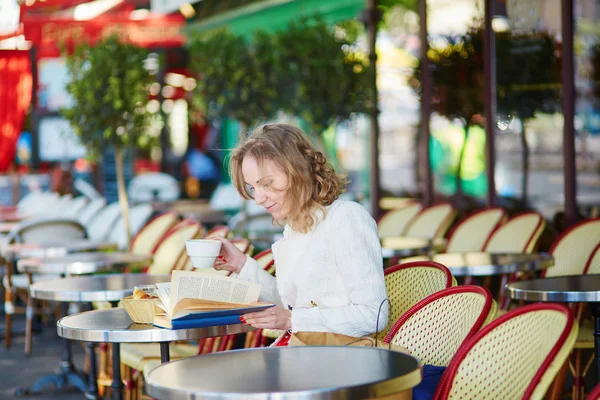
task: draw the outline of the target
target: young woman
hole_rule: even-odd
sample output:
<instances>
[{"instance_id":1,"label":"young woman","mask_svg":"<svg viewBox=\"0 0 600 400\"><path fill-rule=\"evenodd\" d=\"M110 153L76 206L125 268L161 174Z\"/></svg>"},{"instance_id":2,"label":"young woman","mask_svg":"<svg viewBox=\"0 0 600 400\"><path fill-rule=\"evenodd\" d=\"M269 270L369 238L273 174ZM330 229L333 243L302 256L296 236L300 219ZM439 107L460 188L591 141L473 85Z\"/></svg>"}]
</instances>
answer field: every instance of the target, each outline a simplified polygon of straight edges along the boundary
<instances>
[{"instance_id":1,"label":"young woman","mask_svg":"<svg viewBox=\"0 0 600 400\"><path fill-rule=\"evenodd\" d=\"M253 327L301 331L333 332L357 337L371 334L386 327L387 319L387 304L382 305L387 297L384 282L381 249L375 221L362 206L354 202L337 200L346 182L336 174L321 152L316 151L304 133L298 128L283 124L268 124L257 129L234 149L230 161L230 172L234 186L244 199L252 199L272 215L276 223L284 224L283 238L272 245L272 249L276 267L276 278L261 269L255 261L242 253L226 239L219 237L222 242L221 253L214 268L229 270L238 278L262 284L261 300L272 302L278 305L264 311L246 314L239 319Z\"/></svg>"}]
</instances>

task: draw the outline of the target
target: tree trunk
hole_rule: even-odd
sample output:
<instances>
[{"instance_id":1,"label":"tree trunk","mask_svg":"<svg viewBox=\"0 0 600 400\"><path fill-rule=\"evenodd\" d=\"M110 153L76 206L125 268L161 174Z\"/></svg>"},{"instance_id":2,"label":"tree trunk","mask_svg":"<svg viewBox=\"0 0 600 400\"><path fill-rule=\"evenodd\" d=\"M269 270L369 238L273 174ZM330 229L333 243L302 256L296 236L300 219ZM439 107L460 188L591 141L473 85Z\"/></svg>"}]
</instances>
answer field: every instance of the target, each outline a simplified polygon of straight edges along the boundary
<instances>
[{"instance_id":1,"label":"tree trunk","mask_svg":"<svg viewBox=\"0 0 600 400\"><path fill-rule=\"evenodd\" d=\"M118 198L121 209L122 217L124 222L124 226L126 231L127 243L129 244L131 241L131 234L129 214L129 204L126 190L125 186L124 171L124 150L116 146L115 151L115 159L117 176L117 180Z\"/></svg>"},{"instance_id":2,"label":"tree trunk","mask_svg":"<svg viewBox=\"0 0 600 400\"><path fill-rule=\"evenodd\" d=\"M525 120L521 119L522 123L521 143L522 153L522 169L521 192L521 198L523 205L528 205L528 193L529 171L529 150L527 138L526 133L526 125Z\"/></svg>"},{"instance_id":3,"label":"tree trunk","mask_svg":"<svg viewBox=\"0 0 600 400\"><path fill-rule=\"evenodd\" d=\"M464 136L464 140L460 151L457 169L456 172L456 190L455 194L457 198L461 198L463 194L462 185L462 178L461 180L462 172L462 164L466 147L467 145L469 134L470 123L465 124Z\"/></svg>"}]
</instances>

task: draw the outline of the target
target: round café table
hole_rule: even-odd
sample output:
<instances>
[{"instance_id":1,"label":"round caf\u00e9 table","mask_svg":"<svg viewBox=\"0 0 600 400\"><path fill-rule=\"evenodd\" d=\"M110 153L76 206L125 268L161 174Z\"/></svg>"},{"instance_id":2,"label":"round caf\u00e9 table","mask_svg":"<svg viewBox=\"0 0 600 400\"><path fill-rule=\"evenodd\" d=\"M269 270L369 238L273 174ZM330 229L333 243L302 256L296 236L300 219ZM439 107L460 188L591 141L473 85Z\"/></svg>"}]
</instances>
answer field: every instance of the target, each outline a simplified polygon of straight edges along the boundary
<instances>
[{"instance_id":1,"label":"round caf\u00e9 table","mask_svg":"<svg viewBox=\"0 0 600 400\"><path fill-rule=\"evenodd\" d=\"M125 269L142 265L146 265L151 262L153 256L118 252L113 253L90 252L86 253L77 253L45 258L25 258L17 261L18 272L32 274L57 274L66 276L88 274L102 272L121 271ZM65 340L60 374L41 378L33 384L30 389L19 389L19 393L37 392L48 384L54 383L57 387L61 387L64 381L84 391L88 390L79 373L75 370L72 360L71 342ZM68 300L58 300L64 302L63 309L64 315L68 314ZM28 300L28 307L33 308L33 299L37 298L32 294ZM105 282L118 282L118 278L107 278ZM55 291L52 299L42 298L46 300L57 300ZM121 290L107 295L112 295L125 292ZM34 286L38 288L48 288L48 286ZM88 397L95 397L93 392ZM89 292L84 296L91 297ZM131 293L134 287L131 286ZM48 282L58 282L53 280Z\"/></svg>"},{"instance_id":2,"label":"round caf\u00e9 table","mask_svg":"<svg viewBox=\"0 0 600 400\"><path fill-rule=\"evenodd\" d=\"M454 276L485 276L511 274L517 272L536 271L548 268L554 265L554 259L550 254L546 253L518 254L514 254L475 252L466 252L464 253L443 253L432 256L431 260L442 264L448 268Z\"/></svg>"},{"instance_id":3,"label":"round caf\u00e9 table","mask_svg":"<svg viewBox=\"0 0 600 400\"><path fill-rule=\"evenodd\" d=\"M145 285L170 281L170 275L126 274L111 274L104 275L73 277L39 282L31 285L30 292L32 297L39 300L44 300L66 302L85 302L106 301L113 302L118 301L132 294L134 286ZM81 386L81 375L74 368L70 351L65 353L61 365L62 375L50 375L39 380L30 388L23 391L31 393L37 393L46 385L52 383L56 384L63 376L80 376L79 386ZM86 394L86 398L97 398L96 369L94 343L90 341L87 346L91 365Z\"/></svg>"},{"instance_id":4,"label":"round caf\u00e9 table","mask_svg":"<svg viewBox=\"0 0 600 400\"><path fill-rule=\"evenodd\" d=\"M169 343L174 341L187 340L197 340L205 338L237 334L252 331L252 327L240 324L200 328L181 329L173 330L156 327L150 324L135 324L123 308L112 308L114 309L95 310L71 315L61 318L57 323L57 329L58 335L66 339L89 342L99 342L112 343L112 356L113 366L120 366L120 343L160 343L161 359L163 363L169 361ZM114 399L122 399L123 384L120 375L120 368L113 368L113 381L111 386Z\"/></svg>"},{"instance_id":5,"label":"round caf\u00e9 table","mask_svg":"<svg viewBox=\"0 0 600 400\"><path fill-rule=\"evenodd\" d=\"M160 365L149 372L146 384L147 395L160 400L207 399L303 399L362 399L370 397L389 395L411 389L421 381L421 370L417 359L405 353L370 347L336 346L329 347L302 346L298 347L271 347L230 351L187 358Z\"/></svg>"},{"instance_id":6,"label":"round caf\u00e9 table","mask_svg":"<svg viewBox=\"0 0 600 400\"><path fill-rule=\"evenodd\" d=\"M18 272L25 273L61 274L64 275L78 275L109 271L142 266L146 265L152 261L152 256L123 252L104 253L102 252L89 252L85 253L76 253L53 257L20 259L17 263Z\"/></svg>"},{"instance_id":7,"label":"round caf\u00e9 table","mask_svg":"<svg viewBox=\"0 0 600 400\"><path fill-rule=\"evenodd\" d=\"M79 239L77 240L62 240L50 241L42 243L22 243L8 244L0 247L0 256L9 261L13 261L20 258L37 258L63 256L70 253L94 251L110 251L118 249L118 244L113 242L96 241L87 239Z\"/></svg>"},{"instance_id":8,"label":"round caf\u00e9 table","mask_svg":"<svg viewBox=\"0 0 600 400\"><path fill-rule=\"evenodd\" d=\"M505 285L511 299L530 301L570 303L574 302L589 303L589 307L594 319L594 351L596 368L597 376L596 374L597 383L600 383L600 275L577 275L573 276L568 276L544 278L522 281L512 283Z\"/></svg>"}]
</instances>

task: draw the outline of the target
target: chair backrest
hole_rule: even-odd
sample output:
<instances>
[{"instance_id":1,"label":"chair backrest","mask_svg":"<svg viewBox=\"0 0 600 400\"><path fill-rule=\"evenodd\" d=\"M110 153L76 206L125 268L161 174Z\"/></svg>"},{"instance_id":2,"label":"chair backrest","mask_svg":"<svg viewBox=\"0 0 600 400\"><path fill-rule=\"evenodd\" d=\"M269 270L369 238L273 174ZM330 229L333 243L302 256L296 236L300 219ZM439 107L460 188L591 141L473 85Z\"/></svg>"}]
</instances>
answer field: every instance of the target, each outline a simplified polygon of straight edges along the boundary
<instances>
[{"instance_id":1,"label":"chair backrest","mask_svg":"<svg viewBox=\"0 0 600 400\"><path fill-rule=\"evenodd\" d=\"M396 236L402 236L404 233L410 221L421 211L422 207L419 203L415 202L407 205L401 208L388 211L378 220L377 225L379 237L382 238Z\"/></svg>"},{"instance_id":2,"label":"chair backrest","mask_svg":"<svg viewBox=\"0 0 600 400\"><path fill-rule=\"evenodd\" d=\"M436 392L435 399L444 399L455 398L542 399L569 354L576 340L578 327L569 308L563 305L547 303L524 306L511 311L493 321L462 346L446 370Z\"/></svg>"},{"instance_id":3,"label":"chair backrest","mask_svg":"<svg viewBox=\"0 0 600 400\"><path fill-rule=\"evenodd\" d=\"M129 213L130 231L131 237L134 237L146 223L153 213L153 208L151 204L147 203L141 203L130 208ZM119 216L114 226L108 234L108 240L118 243L119 249L124 250L129 246L129 242L125 228L125 223L121 213Z\"/></svg>"},{"instance_id":4,"label":"chair backrest","mask_svg":"<svg viewBox=\"0 0 600 400\"><path fill-rule=\"evenodd\" d=\"M470 338L486 324L493 319L496 311L496 304L488 290L480 286L466 285L448 288L431 295L422 300L401 316L390 330L384 341L407 348L411 354L419 359L421 363L439 366L447 366L463 343Z\"/></svg>"},{"instance_id":5,"label":"chair backrest","mask_svg":"<svg viewBox=\"0 0 600 400\"><path fill-rule=\"evenodd\" d=\"M231 243L235 246L241 251L245 254L251 256L254 250L253 246L248 239L244 238L233 238L235 239L231 239Z\"/></svg>"},{"instance_id":6,"label":"chair backrest","mask_svg":"<svg viewBox=\"0 0 600 400\"><path fill-rule=\"evenodd\" d=\"M231 231L229 227L224 225L217 225L210 229L204 236L204 238L207 238L215 235L219 235L226 238L230 237L232 232Z\"/></svg>"},{"instance_id":7,"label":"chair backrest","mask_svg":"<svg viewBox=\"0 0 600 400\"><path fill-rule=\"evenodd\" d=\"M12 231L9 236L9 240L19 243L46 243L56 241L57 239L64 240L74 240L86 238L87 235L85 227L76 221L68 219L40 219L42 220L29 221L21 224Z\"/></svg>"},{"instance_id":8,"label":"chair backrest","mask_svg":"<svg viewBox=\"0 0 600 400\"><path fill-rule=\"evenodd\" d=\"M600 241L592 252L586 263L584 271L585 274L600 274Z\"/></svg>"},{"instance_id":9,"label":"chair backrest","mask_svg":"<svg viewBox=\"0 0 600 400\"><path fill-rule=\"evenodd\" d=\"M127 190L130 201L134 203L150 202L154 201L165 202L171 202L177 200L180 195L180 186L178 181L171 175L161 172L147 172L134 177L130 182Z\"/></svg>"},{"instance_id":10,"label":"chair backrest","mask_svg":"<svg viewBox=\"0 0 600 400\"><path fill-rule=\"evenodd\" d=\"M597 245L600 241L600 218L587 220L573 226L564 232L556 239L551 248L550 251L554 259L554 265L541 273L547 277L574 275L579 275L584 273L586 263Z\"/></svg>"},{"instance_id":11,"label":"chair backrest","mask_svg":"<svg viewBox=\"0 0 600 400\"><path fill-rule=\"evenodd\" d=\"M383 339L395 321L418 302L432 294L456 285L456 281L449 270L444 266L436 262L428 261L415 261L417 262L404 263L384 269L384 278L388 297L391 303L391 307L388 317L388 324L385 330L379 333L378 338Z\"/></svg>"},{"instance_id":12,"label":"chair backrest","mask_svg":"<svg viewBox=\"0 0 600 400\"><path fill-rule=\"evenodd\" d=\"M142 228L132 239L129 251L137 254L150 255L160 240L177 222L178 217L177 214L170 212L166 212L156 216L149 221Z\"/></svg>"},{"instance_id":13,"label":"chair backrest","mask_svg":"<svg viewBox=\"0 0 600 400\"><path fill-rule=\"evenodd\" d=\"M88 198L84 196L78 196L70 201L70 204L60 213L61 217L66 218L72 218L78 221L78 216L85 208L88 203Z\"/></svg>"},{"instance_id":14,"label":"chair backrest","mask_svg":"<svg viewBox=\"0 0 600 400\"><path fill-rule=\"evenodd\" d=\"M107 239L109 233L115 224L121 213L119 202L114 202L109 204L100 210L96 215L86 226L89 237L94 240L102 241Z\"/></svg>"},{"instance_id":15,"label":"chair backrest","mask_svg":"<svg viewBox=\"0 0 600 400\"><path fill-rule=\"evenodd\" d=\"M262 269L273 275L275 274L275 265L271 247L257 254L253 257L257 262Z\"/></svg>"},{"instance_id":16,"label":"chair backrest","mask_svg":"<svg viewBox=\"0 0 600 400\"><path fill-rule=\"evenodd\" d=\"M405 236L426 238L431 239L443 237L450 226L456 214L456 211L450 203L440 203L421 210L409 223L404 234Z\"/></svg>"},{"instance_id":17,"label":"chair backrest","mask_svg":"<svg viewBox=\"0 0 600 400\"><path fill-rule=\"evenodd\" d=\"M187 256L185 249L185 240L198 238L202 232L202 227L199 223L186 219L177 224L168 232L164 236L156 246L153 252L153 262L147 270L148 274L167 274L178 267L180 263L184 267Z\"/></svg>"},{"instance_id":18,"label":"chair backrest","mask_svg":"<svg viewBox=\"0 0 600 400\"><path fill-rule=\"evenodd\" d=\"M534 250L538 240L545 226L544 218L538 213L534 212L524 212L515 215L504 224L495 229L492 233L484 247L485 252L498 253L530 253Z\"/></svg>"},{"instance_id":19,"label":"chair backrest","mask_svg":"<svg viewBox=\"0 0 600 400\"><path fill-rule=\"evenodd\" d=\"M471 252L482 251L486 242L491 234L506 217L506 212L501 208L490 208L478 211L470 215L456 225L454 229L450 232L445 252Z\"/></svg>"},{"instance_id":20,"label":"chair backrest","mask_svg":"<svg viewBox=\"0 0 600 400\"><path fill-rule=\"evenodd\" d=\"M88 203L83 209L77 217L78 221L86 227L97 214L106 204L106 200L103 198L95 198Z\"/></svg>"}]
</instances>

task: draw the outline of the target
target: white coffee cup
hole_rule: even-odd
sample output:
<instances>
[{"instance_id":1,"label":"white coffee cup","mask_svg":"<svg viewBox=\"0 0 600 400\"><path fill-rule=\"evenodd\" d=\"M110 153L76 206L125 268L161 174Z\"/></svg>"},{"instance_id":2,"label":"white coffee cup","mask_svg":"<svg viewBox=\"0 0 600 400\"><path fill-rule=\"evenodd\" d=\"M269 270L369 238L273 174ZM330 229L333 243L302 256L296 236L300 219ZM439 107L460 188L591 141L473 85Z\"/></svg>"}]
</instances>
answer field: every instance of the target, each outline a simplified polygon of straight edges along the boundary
<instances>
[{"instance_id":1,"label":"white coffee cup","mask_svg":"<svg viewBox=\"0 0 600 400\"><path fill-rule=\"evenodd\" d=\"M221 242L217 240L205 239L192 239L185 242L187 255L192 259L192 265L196 268L209 268L213 267L215 261L220 252L221 246Z\"/></svg>"}]
</instances>

